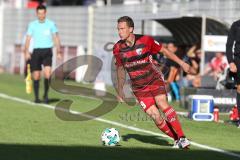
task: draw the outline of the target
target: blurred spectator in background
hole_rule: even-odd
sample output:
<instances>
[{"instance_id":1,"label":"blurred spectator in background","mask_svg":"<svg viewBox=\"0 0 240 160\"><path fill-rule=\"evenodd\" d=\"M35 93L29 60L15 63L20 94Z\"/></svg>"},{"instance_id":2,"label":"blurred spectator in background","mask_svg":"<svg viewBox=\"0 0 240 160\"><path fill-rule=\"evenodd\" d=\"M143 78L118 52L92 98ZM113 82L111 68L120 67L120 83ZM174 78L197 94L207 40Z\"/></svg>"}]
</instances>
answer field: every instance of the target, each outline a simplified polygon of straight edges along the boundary
<instances>
[{"instance_id":1,"label":"blurred spectator in background","mask_svg":"<svg viewBox=\"0 0 240 160\"><path fill-rule=\"evenodd\" d=\"M200 70L201 53L198 49L195 53L195 57L191 58L191 66L197 70L197 74L195 75L188 75L186 76L189 83L192 87L210 88L215 89L217 85L217 82L222 75L228 67L228 64L226 56L221 52L218 52L216 53L214 59L213 57L209 63L207 63L203 76L199 74Z\"/></svg>"},{"instance_id":2,"label":"blurred spectator in background","mask_svg":"<svg viewBox=\"0 0 240 160\"><path fill-rule=\"evenodd\" d=\"M179 87L200 87L200 77L199 72L200 74L200 68L201 52L200 50L196 50L197 46L195 45L188 50L188 51L184 59L185 59L186 62L189 63L190 67L191 65L195 71L195 74L188 74L184 72L183 73L179 81L178 82Z\"/></svg>"},{"instance_id":3,"label":"blurred spectator in background","mask_svg":"<svg viewBox=\"0 0 240 160\"><path fill-rule=\"evenodd\" d=\"M180 66L175 62L169 59L168 58L166 64L169 68L169 73L167 78L167 82L169 85L174 95L176 101L179 101L180 99L179 87L178 86L176 82L177 75L178 76L179 76L180 68ZM179 51L178 52L178 48L174 43L170 43L167 45L167 49L176 55L181 59L182 59L182 57Z\"/></svg>"},{"instance_id":4,"label":"blurred spectator in background","mask_svg":"<svg viewBox=\"0 0 240 160\"><path fill-rule=\"evenodd\" d=\"M217 80L220 75L225 69L227 66L228 68L228 62L226 57L222 52L218 52L214 55L216 56L208 63L206 68L204 72L204 75L209 75L214 77L214 80Z\"/></svg>"},{"instance_id":5,"label":"blurred spectator in background","mask_svg":"<svg viewBox=\"0 0 240 160\"><path fill-rule=\"evenodd\" d=\"M194 57L191 58L191 66L196 70L196 74L194 75L192 75L188 74L187 76L188 80L192 81L191 82L191 86L196 87L200 87L201 83L200 75L200 71L201 55L201 50L199 49L194 52Z\"/></svg>"},{"instance_id":6,"label":"blurred spectator in background","mask_svg":"<svg viewBox=\"0 0 240 160\"><path fill-rule=\"evenodd\" d=\"M197 50L193 53L193 56L188 56L190 57L190 61L192 66L196 71L197 73L195 74L199 74L200 72L200 68L201 56L201 52L199 49Z\"/></svg>"}]
</instances>

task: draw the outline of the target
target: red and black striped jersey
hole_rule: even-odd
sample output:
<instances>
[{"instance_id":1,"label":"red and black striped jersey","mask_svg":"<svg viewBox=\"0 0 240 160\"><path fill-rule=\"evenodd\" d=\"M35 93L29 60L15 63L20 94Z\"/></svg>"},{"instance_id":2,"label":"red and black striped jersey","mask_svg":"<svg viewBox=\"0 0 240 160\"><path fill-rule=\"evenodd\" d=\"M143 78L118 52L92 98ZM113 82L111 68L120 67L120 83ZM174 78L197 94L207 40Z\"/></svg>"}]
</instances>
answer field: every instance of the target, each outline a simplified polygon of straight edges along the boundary
<instances>
[{"instance_id":1,"label":"red and black striped jersey","mask_svg":"<svg viewBox=\"0 0 240 160\"><path fill-rule=\"evenodd\" d=\"M121 40L117 42L114 46L113 53L115 57L117 66L123 66L124 68L128 73L131 80L132 84L135 89L144 87L145 86L152 82L156 79L157 79L162 75L156 69L155 65L153 65L152 60L152 55L160 52L162 46L161 44L157 44L151 36L139 35L135 35L135 41L134 46L130 47L126 45L125 41Z\"/></svg>"}]
</instances>

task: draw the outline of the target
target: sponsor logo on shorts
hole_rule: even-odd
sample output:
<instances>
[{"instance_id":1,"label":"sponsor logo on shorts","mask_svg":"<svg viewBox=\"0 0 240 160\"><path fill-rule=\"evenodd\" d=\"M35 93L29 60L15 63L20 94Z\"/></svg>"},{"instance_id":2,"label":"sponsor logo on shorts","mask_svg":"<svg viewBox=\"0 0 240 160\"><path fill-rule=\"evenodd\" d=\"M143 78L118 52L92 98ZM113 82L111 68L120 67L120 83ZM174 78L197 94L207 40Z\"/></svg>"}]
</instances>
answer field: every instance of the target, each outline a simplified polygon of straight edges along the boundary
<instances>
[{"instance_id":1,"label":"sponsor logo on shorts","mask_svg":"<svg viewBox=\"0 0 240 160\"><path fill-rule=\"evenodd\" d=\"M146 109L146 106L144 102L142 101L140 101L140 105L141 105L143 109Z\"/></svg>"}]
</instances>

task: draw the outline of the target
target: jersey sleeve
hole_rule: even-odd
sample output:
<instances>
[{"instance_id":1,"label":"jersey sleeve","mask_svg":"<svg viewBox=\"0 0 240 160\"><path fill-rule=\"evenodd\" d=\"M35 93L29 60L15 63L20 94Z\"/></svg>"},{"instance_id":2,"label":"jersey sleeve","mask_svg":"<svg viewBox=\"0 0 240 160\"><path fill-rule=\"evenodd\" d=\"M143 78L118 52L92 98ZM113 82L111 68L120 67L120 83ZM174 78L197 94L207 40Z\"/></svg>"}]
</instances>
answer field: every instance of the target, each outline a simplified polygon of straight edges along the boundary
<instances>
[{"instance_id":1,"label":"jersey sleeve","mask_svg":"<svg viewBox=\"0 0 240 160\"><path fill-rule=\"evenodd\" d=\"M115 44L113 48L113 54L115 58L116 62L115 60L115 65L119 67L120 66L122 66L122 63L120 55L119 49L116 44Z\"/></svg>"},{"instance_id":2,"label":"jersey sleeve","mask_svg":"<svg viewBox=\"0 0 240 160\"><path fill-rule=\"evenodd\" d=\"M53 33L53 34L58 32L58 30L54 22L53 22L51 26L51 33Z\"/></svg>"},{"instance_id":3,"label":"jersey sleeve","mask_svg":"<svg viewBox=\"0 0 240 160\"><path fill-rule=\"evenodd\" d=\"M159 53L162 47L162 44L160 44L157 42L151 37L150 38L150 44L151 52L152 54L156 54Z\"/></svg>"},{"instance_id":4,"label":"jersey sleeve","mask_svg":"<svg viewBox=\"0 0 240 160\"><path fill-rule=\"evenodd\" d=\"M27 34L28 36L32 36L33 32L33 28L32 23L29 23L27 31Z\"/></svg>"},{"instance_id":5,"label":"jersey sleeve","mask_svg":"<svg viewBox=\"0 0 240 160\"><path fill-rule=\"evenodd\" d=\"M236 40L235 35L236 37L236 27L237 29L235 21L231 26L231 27L229 31L226 45L226 55L229 63L233 62L234 61L233 56L233 49L234 41Z\"/></svg>"}]
</instances>

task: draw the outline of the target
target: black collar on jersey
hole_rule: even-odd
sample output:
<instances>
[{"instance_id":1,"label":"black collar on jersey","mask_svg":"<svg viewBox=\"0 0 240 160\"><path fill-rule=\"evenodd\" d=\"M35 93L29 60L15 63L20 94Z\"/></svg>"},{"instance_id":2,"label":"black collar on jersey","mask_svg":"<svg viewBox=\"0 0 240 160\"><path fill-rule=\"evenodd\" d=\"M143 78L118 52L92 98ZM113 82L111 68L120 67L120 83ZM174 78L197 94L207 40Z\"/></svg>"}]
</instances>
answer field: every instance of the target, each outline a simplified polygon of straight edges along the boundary
<instances>
[{"instance_id":1,"label":"black collar on jersey","mask_svg":"<svg viewBox=\"0 0 240 160\"><path fill-rule=\"evenodd\" d=\"M145 46L141 45L136 45L138 46L135 45L137 40L141 38L143 35L135 34L133 35L135 36L134 43L131 47L126 44L126 40L120 40L119 42L121 47L120 48L120 52L125 52L137 49L138 48L142 48Z\"/></svg>"}]
</instances>

